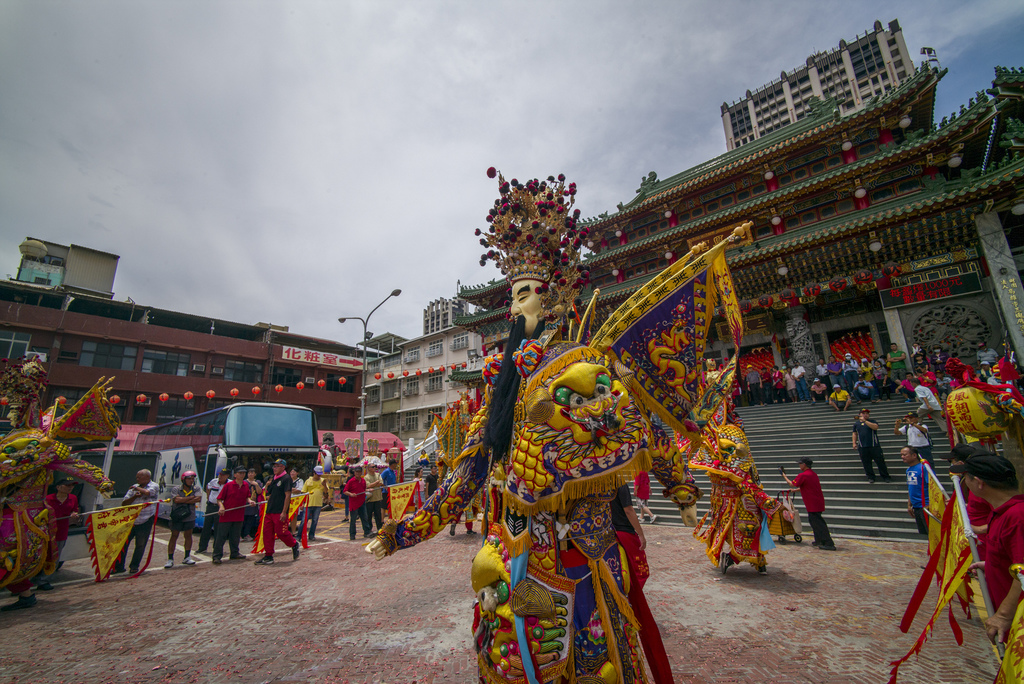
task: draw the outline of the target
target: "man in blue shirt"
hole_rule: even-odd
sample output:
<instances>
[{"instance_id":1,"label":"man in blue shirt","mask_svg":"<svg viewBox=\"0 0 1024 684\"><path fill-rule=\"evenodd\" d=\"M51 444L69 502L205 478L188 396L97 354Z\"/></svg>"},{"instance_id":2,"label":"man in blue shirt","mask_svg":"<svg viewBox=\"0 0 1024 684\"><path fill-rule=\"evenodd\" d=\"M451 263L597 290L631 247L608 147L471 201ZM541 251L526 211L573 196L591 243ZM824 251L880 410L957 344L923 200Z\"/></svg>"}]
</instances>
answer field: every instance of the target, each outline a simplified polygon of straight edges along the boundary
<instances>
[{"instance_id":1,"label":"man in blue shirt","mask_svg":"<svg viewBox=\"0 0 1024 684\"><path fill-rule=\"evenodd\" d=\"M382 505L385 511L389 511L389 501L390 493L389 488L397 483L396 469L398 464L397 459L391 458L388 463L388 467L381 471L380 476L383 484L384 492L384 496Z\"/></svg>"},{"instance_id":2,"label":"man in blue shirt","mask_svg":"<svg viewBox=\"0 0 1024 684\"><path fill-rule=\"evenodd\" d=\"M908 514L915 518L919 533L927 535L928 529L927 516L924 511L929 502L927 477L928 473L915 447L908 446L901 449L901 459L907 467L906 473L908 492Z\"/></svg>"}]
</instances>

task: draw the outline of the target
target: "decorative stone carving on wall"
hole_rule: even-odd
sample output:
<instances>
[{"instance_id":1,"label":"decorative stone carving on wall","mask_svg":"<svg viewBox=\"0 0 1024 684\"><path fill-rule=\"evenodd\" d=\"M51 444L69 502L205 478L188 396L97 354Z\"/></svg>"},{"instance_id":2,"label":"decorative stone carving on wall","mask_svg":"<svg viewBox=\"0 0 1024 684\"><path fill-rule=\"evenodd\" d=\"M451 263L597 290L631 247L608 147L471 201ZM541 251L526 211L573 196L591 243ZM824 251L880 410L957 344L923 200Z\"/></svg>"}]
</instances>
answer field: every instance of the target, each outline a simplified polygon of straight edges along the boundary
<instances>
[{"instance_id":1,"label":"decorative stone carving on wall","mask_svg":"<svg viewBox=\"0 0 1024 684\"><path fill-rule=\"evenodd\" d=\"M912 325L910 344L918 344L930 352L935 346L940 346L948 352L955 353L966 362L972 362L976 355L978 343L991 341L993 331L990 323L982 313L974 307L958 303L936 305L925 309Z\"/></svg>"},{"instance_id":2,"label":"decorative stone carving on wall","mask_svg":"<svg viewBox=\"0 0 1024 684\"><path fill-rule=\"evenodd\" d=\"M813 371L817 362L817 358L809 323L804 317L804 307L791 307L787 310L786 333L788 341L791 360Z\"/></svg>"}]
</instances>

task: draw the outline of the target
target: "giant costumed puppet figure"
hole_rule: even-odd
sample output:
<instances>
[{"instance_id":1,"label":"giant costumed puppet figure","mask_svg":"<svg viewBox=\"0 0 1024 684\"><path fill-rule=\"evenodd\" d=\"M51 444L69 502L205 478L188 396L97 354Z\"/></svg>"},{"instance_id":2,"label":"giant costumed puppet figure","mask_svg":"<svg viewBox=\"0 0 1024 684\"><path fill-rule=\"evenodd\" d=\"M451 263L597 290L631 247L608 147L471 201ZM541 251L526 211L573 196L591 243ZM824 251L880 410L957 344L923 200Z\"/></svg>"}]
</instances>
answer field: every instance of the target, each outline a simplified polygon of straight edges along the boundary
<instances>
[{"instance_id":1,"label":"giant costumed puppet figure","mask_svg":"<svg viewBox=\"0 0 1024 684\"><path fill-rule=\"evenodd\" d=\"M736 330L740 325L739 311L724 256L725 242L707 251L698 246L635 293L591 336L597 291L583 315L575 316L574 300L589 278L576 251L588 233L572 210L576 188L561 176L523 183L498 177L500 196L487 216L488 229L476 231L487 251L480 261L496 260L510 284L513 324L504 355L487 360L483 374L491 383L481 407L472 417L466 440L443 483L418 513L388 522L367 549L380 559L433 537L460 514L490 480L492 495L485 496L486 535L470 572L475 594L474 638L481 683L498 684L617 683L672 682L672 675L656 624L638 589L630 559L618 542L611 521L611 502L618 486L638 468L653 470L670 498L681 507L691 507L699 496L682 455L648 420L654 412L673 429L687 433L698 429L691 413L699 404L699 373L714 307L724 305Z\"/></svg>"},{"instance_id":2,"label":"giant costumed puppet figure","mask_svg":"<svg viewBox=\"0 0 1024 684\"><path fill-rule=\"evenodd\" d=\"M117 433L119 422L106 396L108 383L102 379L73 406L59 416L57 403L44 413L40 409L40 401L46 382L46 373L39 361L13 362L5 360L0 382L0 393L9 403L8 415L13 429L0 442L0 501L3 507L0 522L0 585L19 597L17 602L4 606L1 610L27 608L36 603L31 591L31 578L40 573L53 573L57 564L56 521L44 502L55 471L83 480L105 495L113 492L113 484L98 468L71 456L70 449L58 439L69 438L110 441Z\"/></svg>"}]
</instances>

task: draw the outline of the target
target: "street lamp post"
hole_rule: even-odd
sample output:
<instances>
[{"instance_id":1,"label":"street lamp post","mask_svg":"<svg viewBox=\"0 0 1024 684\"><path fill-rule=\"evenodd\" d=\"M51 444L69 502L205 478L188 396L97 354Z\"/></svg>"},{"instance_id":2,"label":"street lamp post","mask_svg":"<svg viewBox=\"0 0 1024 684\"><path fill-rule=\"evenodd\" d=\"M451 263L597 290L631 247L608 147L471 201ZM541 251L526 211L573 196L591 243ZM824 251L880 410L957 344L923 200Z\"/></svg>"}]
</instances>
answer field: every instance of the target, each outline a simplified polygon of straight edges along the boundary
<instances>
[{"instance_id":1,"label":"street lamp post","mask_svg":"<svg viewBox=\"0 0 1024 684\"><path fill-rule=\"evenodd\" d=\"M360 402L360 422L358 429L360 436L360 452L359 457L362 458L365 452L365 432L366 428L365 417L366 389L367 349L367 335L368 323L373 313L383 305L386 301L392 297L397 297L402 293L401 289L394 289L391 293L372 310L365 318L352 316L338 318L339 323L343 324L349 319L362 321L363 327L363 333L362 344L363 348L362 371Z\"/></svg>"}]
</instances>

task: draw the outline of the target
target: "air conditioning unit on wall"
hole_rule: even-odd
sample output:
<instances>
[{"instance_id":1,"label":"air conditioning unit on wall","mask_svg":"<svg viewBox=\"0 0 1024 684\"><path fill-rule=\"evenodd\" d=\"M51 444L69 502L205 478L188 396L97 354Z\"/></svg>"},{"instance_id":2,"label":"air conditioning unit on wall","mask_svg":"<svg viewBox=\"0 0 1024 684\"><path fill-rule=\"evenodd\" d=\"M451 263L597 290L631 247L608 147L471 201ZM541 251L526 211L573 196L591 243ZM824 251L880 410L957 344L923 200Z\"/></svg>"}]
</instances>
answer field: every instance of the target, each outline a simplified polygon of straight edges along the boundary
<instances>
[{"instance_id":1,"label":"air conditioning unit on wall","mask_svg":"<svg viewBox=\"0 0 1024 684\"><path fill-rule=\"evenodd\" d=\"M218 375L223 375L224 373L224 368L222 367L213 367L211 370L211 374Z\"/></svg>"},{"instance_id":2,"label":"air conditioning unit on wall","mask_svg":"<svg viewBox=\"0 0 1024 684\"><path fill-rule=\"evenodd\" d=\"M306 377L304 381L306 385L307 384L314 384L315 382L315 378L313 377Z\"/></svg>"},{"instance_id":3,"label":"air conditioning unit on wall","mask_svg":"<svg viewBox=\"0 0 1024 684\"><path fill-rule=\"evenodd\" d=\"M205 372L206 368L205 364L192 364L191 368L192 372Z\"/></svg>"}]
</instances>

